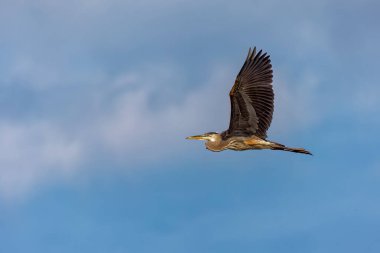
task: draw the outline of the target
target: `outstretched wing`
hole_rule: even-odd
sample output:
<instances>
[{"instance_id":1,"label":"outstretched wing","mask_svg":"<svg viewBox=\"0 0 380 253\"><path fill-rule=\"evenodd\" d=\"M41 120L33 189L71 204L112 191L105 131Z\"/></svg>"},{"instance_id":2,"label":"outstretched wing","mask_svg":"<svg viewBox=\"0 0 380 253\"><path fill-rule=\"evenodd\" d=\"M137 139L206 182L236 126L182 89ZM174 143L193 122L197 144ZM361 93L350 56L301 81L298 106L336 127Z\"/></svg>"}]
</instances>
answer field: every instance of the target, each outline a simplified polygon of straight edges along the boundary
<instances>
[{"instance_id":1,"label":"outstretched wing","mask_svg":"<svg viewBox=\"0 0 380 253\"><path fill-rule=\"evenodd\" d=\"M263 55L261 49L256 55L256 46L253 51L250 48L245 62L237 77L233 87L230 92L231 112L230 123L229 128L226 132L227 137L232 135L236 136L243 135L250 135L254 134L262 138L266 139L266 132L271 123L273 113L274 105L273 106L274 95L272 87L272 67L270 59L270 56L265 53Z\"/></svg>"}]
</instances>

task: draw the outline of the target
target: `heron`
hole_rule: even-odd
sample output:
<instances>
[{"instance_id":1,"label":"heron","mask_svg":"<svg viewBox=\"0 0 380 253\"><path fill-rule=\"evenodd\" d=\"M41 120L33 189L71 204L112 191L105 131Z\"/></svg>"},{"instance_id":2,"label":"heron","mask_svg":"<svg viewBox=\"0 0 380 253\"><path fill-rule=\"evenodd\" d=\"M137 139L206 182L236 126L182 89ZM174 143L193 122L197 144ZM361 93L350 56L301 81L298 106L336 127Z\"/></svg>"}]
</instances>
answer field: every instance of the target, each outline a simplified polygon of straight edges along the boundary
<instances>
[{"instance_id":1,"label":"heron","mask_svg":"<svg viewBox=\"0 0 380 253\"><path fill-rule=\"evenodd\" d=\"M267 140L267 135L266 133L270 126L272 119L274 107L274 94L272 86L273 78L273 73L270 56L261 50L257 54L255 46L254 49L249 48L248 54L244 63L236 78L233 86L229 93L231 108L229 128L221 133L213 132L208 132L204 134L187 137L186 139L199 140L204 140L206 148L211 151L217 152L229 149L234 151L255 150L261 150L263 149L287 151L311 155L310 152L302 148L296 148L288 147L282 144Z\"/></svg>"}]
</instances>

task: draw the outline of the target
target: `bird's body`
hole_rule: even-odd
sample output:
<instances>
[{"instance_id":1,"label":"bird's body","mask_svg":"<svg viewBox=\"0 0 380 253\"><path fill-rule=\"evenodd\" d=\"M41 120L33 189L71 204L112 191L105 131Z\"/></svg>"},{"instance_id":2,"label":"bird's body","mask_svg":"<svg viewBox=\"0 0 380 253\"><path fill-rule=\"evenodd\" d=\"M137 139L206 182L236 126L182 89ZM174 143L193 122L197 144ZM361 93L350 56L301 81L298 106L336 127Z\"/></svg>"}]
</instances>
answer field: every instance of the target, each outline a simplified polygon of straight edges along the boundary
<instances>
[{"instance_id":1,"label":"bird's body","mask_svg":"<svg viewBox=\"0 0 380 253\"><path fill-rule=\"evenodd\" d=\"M254 149L267 149L288 151L306 154L312 154L308 151L301 148L290 148L278 143L266 140L266 133L271 123L274 106L274 95L272 87L272 67L269 55L263 54L261 50L256 54L256 48L253 51L249 49L248 55L241 70L240 71L230 92L231 112L229 129L221 133L210 132L205 134L188 137L187 139L207 140L205 144L208 150L216 152L228 149L238 151Z\"/></svg>"},{"instance_id":2,"label":"bird's body","mask_svg":"<svg viewBox=\"0 0 380 253\"><path fill-rule=\"evenodd\" d=\"M214 141L210 141L206 142L206 147L208 150L216 152L221 151L227 149L238 151L253 149L268 149L269 147L271 142L264 140L259 138L254 135L250 136L240 136L228 138L229 139L223 140L222 138L218 139L217 140L217 136Z\"/></svg>"}]
</instances>

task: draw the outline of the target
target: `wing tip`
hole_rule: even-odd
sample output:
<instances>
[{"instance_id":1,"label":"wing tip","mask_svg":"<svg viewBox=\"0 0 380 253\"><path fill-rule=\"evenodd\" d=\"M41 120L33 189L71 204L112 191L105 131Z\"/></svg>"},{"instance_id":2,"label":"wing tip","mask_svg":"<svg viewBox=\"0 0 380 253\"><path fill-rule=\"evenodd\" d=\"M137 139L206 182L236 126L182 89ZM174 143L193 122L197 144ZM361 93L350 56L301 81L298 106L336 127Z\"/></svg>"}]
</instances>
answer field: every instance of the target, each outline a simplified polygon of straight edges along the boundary
<instances>
[{"instance_id":1,"label":"wing tip","mask_svg":"<svg viewBox=\"0 0 380 253\"><path fill-rule=\"evenodd\" d=\"M249 49L246 61L248 60L250 61L254 61L259 59L270 58L270 55L266 52L264 52L261 48L257 53L257 48L258 47L254 46L252 51L252 47L249 47Z\"/></svg>"},{"instance_id":2,"label":"wing tip","mask_svg":"<svg viewBox=\"0 0 380 253\"><path fill-rule=\"evenodd\" d=\"M246 60L246 61L250 59L252 52L252 50L250 46L248 53Z\"/></svg>"}]
</instances>

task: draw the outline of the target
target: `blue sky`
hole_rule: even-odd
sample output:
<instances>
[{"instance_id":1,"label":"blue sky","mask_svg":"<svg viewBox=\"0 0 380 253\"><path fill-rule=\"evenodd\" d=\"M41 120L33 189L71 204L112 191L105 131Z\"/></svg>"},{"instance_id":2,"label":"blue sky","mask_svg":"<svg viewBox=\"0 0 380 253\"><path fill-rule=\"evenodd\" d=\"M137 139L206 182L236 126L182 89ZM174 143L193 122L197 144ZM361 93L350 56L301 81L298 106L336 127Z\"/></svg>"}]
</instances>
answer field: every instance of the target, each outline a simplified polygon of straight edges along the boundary
<instances>
[{"instance_id":1,"label":"blue sky","mask_svg":"<svg viewBox=\"0 0 380 253\"><path fill-rule=\"evenodd\" d=\"M181 1L177 0L157 1L86 0L46 1L1 0L0 8L0 252L7 252L262 252L380 252L380 169L378 129L380 125L379 79L380 35L378 31L380 4L376 1ZM292 146L305 147L314 153L313 157L283 152L263 151L214 153L206 151L202 143L186 141L185 136L212 131L222 131L228 127L229 113L228 92L250 46L261 48L270 53L274 72L275 112L268 139Z\"/></svg>"}]
</instances>

